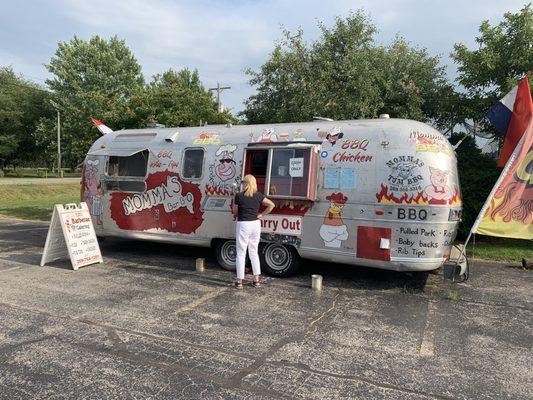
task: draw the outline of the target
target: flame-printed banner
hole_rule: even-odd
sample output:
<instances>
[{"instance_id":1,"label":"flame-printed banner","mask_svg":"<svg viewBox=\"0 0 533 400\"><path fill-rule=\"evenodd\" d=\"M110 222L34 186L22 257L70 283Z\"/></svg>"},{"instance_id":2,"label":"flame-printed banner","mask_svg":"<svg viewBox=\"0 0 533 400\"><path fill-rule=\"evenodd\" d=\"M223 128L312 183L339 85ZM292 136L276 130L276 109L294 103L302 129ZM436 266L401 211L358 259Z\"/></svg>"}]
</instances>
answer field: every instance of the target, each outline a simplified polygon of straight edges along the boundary
<instances>
[{"instance_id":1,"label":"flame-printed banner","mask_svg":"<svg viewBox=\"0 0 533 400\"><path fill-rule=\"evenodd\" d=\"M476 232L484 235L533 240L533 120L531 120L527 129L506 165L472 228L472 232Z\"/></svg>"}]
</instances>

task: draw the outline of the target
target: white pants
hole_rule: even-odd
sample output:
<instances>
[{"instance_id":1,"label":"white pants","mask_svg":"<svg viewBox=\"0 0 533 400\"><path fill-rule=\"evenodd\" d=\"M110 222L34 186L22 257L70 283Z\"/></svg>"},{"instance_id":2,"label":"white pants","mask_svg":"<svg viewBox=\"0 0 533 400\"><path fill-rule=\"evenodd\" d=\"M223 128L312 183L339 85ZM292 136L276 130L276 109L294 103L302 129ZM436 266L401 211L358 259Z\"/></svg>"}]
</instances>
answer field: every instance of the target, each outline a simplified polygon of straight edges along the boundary
<instances>
[{"instance_id":1,"label":"white pants","mask_svg":"<svg viewBox=\"0 0 533 400\"><path fill-rule=\"evenodd\" d=\"M237 246L236 265L237 279L244 279L244 275L246 255L246 251L248 248L249 257L252 265L253 275L260 275L260 262L258 254L258 247L260 239L261 229L261 225L259 220L254 221L238 221L236 225L236 242Z\"/></svg>"}]
</instances>

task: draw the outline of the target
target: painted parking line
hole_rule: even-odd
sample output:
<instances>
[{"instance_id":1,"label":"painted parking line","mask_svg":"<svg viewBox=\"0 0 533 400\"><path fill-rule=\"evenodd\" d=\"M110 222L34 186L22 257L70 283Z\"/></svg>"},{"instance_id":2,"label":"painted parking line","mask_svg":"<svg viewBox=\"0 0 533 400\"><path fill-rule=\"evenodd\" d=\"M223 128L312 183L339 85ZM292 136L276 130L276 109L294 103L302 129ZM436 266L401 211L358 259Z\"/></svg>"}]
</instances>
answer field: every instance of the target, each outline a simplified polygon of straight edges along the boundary
<instances>
[{"instance_id":1,"label":"painted parking line","mask_svg":"<svg viewBox=\"0 0 533 400\"><path fill-rule=\"evenodd\" d=\"M0 273L2 272L6 272L19 269L22 267L18 266L17 267L13 267L6 269L0 269Z\"/></svg>"},{"instance_id":2,"label":"painted parking line","mask_svg":"<svg viewBox=\"0 0 533 400\"><path fill-rule=\"evenodd\" d=\"M16 229L16 227L9 226L8 229L6 229L4 230L8 230L11 232L22 232L40 230L47 230L49 229L48 226L44 227L24 228L22 229Z\"/></svg>"},{"instance_id":3,"label":"painted parking line","mask_svg":"<svg viewBox=\"0 0 533 400\"><path fill-rule=\"evenodd\" d=\"M435 319L437 312L436 302L433 300L429 300L428 307L424 332L421 345L419 351L420 355L427 357L431 357L435 355L435 332L434 325Z\"/></svg>"},{"instance_id":4,"label":"painted parking line","mask_svg":"<svg viewBox=\"0 0 533 400\"><path fill-rule=\"evenodd\" d=\"M437 275L429 275L427 280L426 287L428 289L429 295L428 306L426 316L426 321L419 351L420 355L424 357L433 357L435 354L435 333L437 317L437 302L435 299L435 293L437 288L438 280Z\"/></svg>"},{"instance_id":5,"label":"painted parking line","mask_svg":"<svg viewBox=\"0 0 533 400\"><path fill-rule=\"evenodd\" d=\"M216 290L214 290L198 298L190 303L183 306L175 310L175 313L181 313L190 311L199 306L210 300L211 300L217 297L224 292L225 292L229 289L226 288L220 288Z\"/></svg>"}]
</instances>

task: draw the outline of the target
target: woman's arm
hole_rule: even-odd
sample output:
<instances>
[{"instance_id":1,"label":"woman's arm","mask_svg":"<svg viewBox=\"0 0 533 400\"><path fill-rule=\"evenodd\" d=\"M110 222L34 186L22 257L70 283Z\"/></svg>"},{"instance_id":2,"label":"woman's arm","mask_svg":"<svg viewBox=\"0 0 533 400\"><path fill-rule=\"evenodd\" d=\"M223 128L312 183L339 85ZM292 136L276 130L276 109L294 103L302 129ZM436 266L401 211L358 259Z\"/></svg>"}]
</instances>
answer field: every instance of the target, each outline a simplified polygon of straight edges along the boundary
<instances>
[{"instance_id":1,"label":"woman's arm","mask_svg":"<svg viewBox=\"0 0 533 400\"><path fill-rule=\"evenodd\" d=\"M265 197L262 202L262 206L263 205L267 207L265 211L262 213L258 214L258 219L261 219L263 215L267 215L268 214L274 209L275 205L272 201Z\"/></svg>"}]
</instances>

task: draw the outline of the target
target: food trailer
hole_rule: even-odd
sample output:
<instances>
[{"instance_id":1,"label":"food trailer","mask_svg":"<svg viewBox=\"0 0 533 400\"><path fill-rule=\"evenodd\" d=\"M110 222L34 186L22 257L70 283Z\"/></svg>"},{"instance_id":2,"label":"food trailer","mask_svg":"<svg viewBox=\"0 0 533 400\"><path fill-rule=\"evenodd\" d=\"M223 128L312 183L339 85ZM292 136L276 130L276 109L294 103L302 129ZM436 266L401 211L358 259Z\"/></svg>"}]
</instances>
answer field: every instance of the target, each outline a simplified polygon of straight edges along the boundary
<instances>
[{"instance_id":1,"label":"food trailer","mask_svg":"<svg viewBox=\"0 0 533 400\"><path fill-rule=\"evenodd\" d=\"M425 271L439 268L449 256L461 214L461 199L455 154L447 139L431 126L411 120L380 118L368 120L334 121L261 125L220 125L180 128L133 129L110 132L100 137L91 147L84 161L81 196L90 209L97 235L166 242L214 248L221 267L232 270L236 266L235 219L231 212L234 194L239 190L242 176L253 173L258 183L258 189L276 204L274 211L263 218L260 252L263 269L269 274L285 276L295 272L303 258L401 271Z\"/></svg>"}]
</instances>

